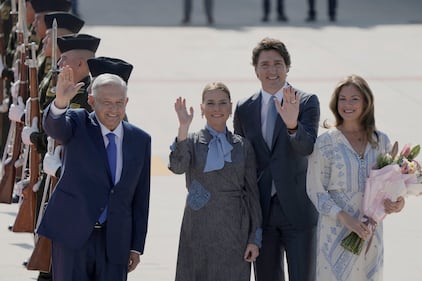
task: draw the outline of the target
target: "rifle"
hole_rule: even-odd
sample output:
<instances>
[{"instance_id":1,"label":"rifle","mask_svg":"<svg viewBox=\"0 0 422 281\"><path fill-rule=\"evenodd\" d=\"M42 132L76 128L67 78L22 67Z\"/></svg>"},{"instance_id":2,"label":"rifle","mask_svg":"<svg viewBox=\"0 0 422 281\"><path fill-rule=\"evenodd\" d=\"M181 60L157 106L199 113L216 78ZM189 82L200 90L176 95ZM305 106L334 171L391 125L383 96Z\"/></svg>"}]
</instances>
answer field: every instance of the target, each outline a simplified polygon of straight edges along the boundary
<instances>
[{"instance_id":1,"label":"rifle","mask_svg":"<svg viewBox=\"0 0 422 281\"><path fill-rule=\"evenodd\" d=\"M29 259L27 265L27 269L30 270L34 270L48 273L51 269L51 257L52 245L51 240L41 235L37 238L35 246L30 258Z\"/></svg>"},{"instance_id":2,"label":"rifle","mask_svg":"<svg viewBox=\"0 0 422 281\"><path fill-rule=\"evenodd\" d=\"M0 59L1 69L3 69L5 64L5 56L6 52L5 43L5 37L4 30L3 19L0 19ZM0 104L2 104L5 97L4 96L4 83L2 78L0 78ZM0 115L0 142L3 138L2 133L3 131L3 114Z\"/></svg>"},{"instance_id":3,"label":"rifle","mask_svg":"<svg viewBox=\"0 0 422 281\"><path fill-rule=\"evenodd\" d=\"M16 122L11 122L9 133L12 137L9 139L13 140L13 148L9 157L7 157L3 163L3 174L0 183L0 203L5 203L10 204L12 200L13 189L16 178L16 167L15 165L20 155L22 143L21 140L21 133L23 128L23 124ZM28 70L25 64L26 56L26 48L28 39L27 34L28 34L26 24L26 12L25 3L23 0L19 0L19 9L17 29L19 60L19 94L25 102L27 99L28 85ZM13 102L16 104L18 100L14 99ZM7 153L9 149L5 149L5 153Z\"/></svg>"},{"instance_id":4,"label":"rifle","mask_svg":"<svg viewBox=\"0 0 422 281\"><path fill-rule=\"evenodd\" d=\"M12 229L13 232L26 232L33 233L35 228L35 215L37 202L36 201L36 193L34 192L35 186L38 183L40 174L40 155L37 150L35 145L31 145L29 148L30 153L29 158L29 184L22 189L22 201ZM32 57L27 63L30 69L30 97L27 103L29 106L26 114L27 120L27 126L32 126L35 116L38 121L37 127L40 128L40 111L38 97L38 90L37 75L36 44L32 42L30 45ZM25 182L24 177L25 173L23 168L23 175L21 179ZM26 166L26 160L25 162L24 169ZM27 151L28 147L24 149Z\"/></svg>"},{"instance_id":5,"label":"rifle","mask_svg":"<svg viewBox=\"0 0 422 281\"><path fill-rule=\"evenodd\" d=\"M51 268L51 240L43 236L36 234L35 241L35 246L27 264L27 270L35 270L45 272L49 272ZM50 197L52 193L57 182L57 178L47 175L44 188L41 204L38 216L36 228L38 228L41 222L46 207L47 197ZM54 153L55 147L55 143L54 138L48 137L48 148L47 146L48 153Z\"/></svg>"},{"instance_id":6,"label":"rifle","mask_svg":"<svg viewBox=\"0 0 422 281\"><path fill-rule=\"evenodd\" d=\"M45 272L50 272L51 266L51 252L52 248L51 244L51 240L43 236L37 234L35 240L35 246L30 258L29 259L27 265L27 270L35 270ZM57 178L47 175L46 179L41 203L37 221L36 228L38 228L44 214L47 197L50 197L55 187L57 182ZM52 28L52 66L50 70L52 73L51 87L55 90L55 88L57 81L57 59L56 55L57 45L57 22L54 18ZM54 154L55 148L55 141L52 137L48 137L47 153Z\"/></svg>"}]
</instances>

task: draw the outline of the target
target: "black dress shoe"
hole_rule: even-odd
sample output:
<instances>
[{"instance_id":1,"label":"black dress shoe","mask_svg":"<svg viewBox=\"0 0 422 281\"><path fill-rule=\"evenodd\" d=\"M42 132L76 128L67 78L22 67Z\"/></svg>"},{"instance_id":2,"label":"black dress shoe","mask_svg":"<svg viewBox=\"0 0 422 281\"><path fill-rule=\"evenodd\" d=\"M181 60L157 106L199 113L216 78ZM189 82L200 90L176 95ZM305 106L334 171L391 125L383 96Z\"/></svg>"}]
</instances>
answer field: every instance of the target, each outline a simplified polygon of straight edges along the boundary
<instances>
[{"instance_id":1,"label":"black dress shoe","mask_svg":"<svg viewBox=\"0 0 422 281\"><path fill-rule=\"evenodd\" d=\"M214 24L214 20L213 17L209 17L207 18L208 24L209 25L213 25Z\"/></svg>"},{"instance_id":2,"label":"black dress shoe","mask_svg":"<svg viewBox=\"0 0 422 281\"><path fill-rule=\"evenodd\" d=\"M37 280L38 281L52 281L52 273L50 273L40 272L38 277Z\"/></svg>"},{"instance_id":3,"label":"black dress shoe","mask_svg":"<svg viewBox=\"0 0 422 281\"><path fill-rule=\"evenodd\" d=\"M190 18L184 18L183 20L182 18L181 24L189 24L190 22Z\"/></svg>"},{"instance_id":4,"label":"black dress shoe","mask_svg":"<svg viewBox=\"0 0 422 281\"><path fill-rule=\"evenodd\" d=\"M309 15L306 19L305 21L308 22L315 22L316 21L316 17L314 16Z\"/></svg>"},{"instance_id":5,"label":"black dress shoe","mask_svg":"<svg viewBox=\"0 0 422 281\"><path fill-rule=\"evenodd\" d=\"M262 17L261 21L264 22L268 22L269 20L268 16L266 15Z\"/></svg>"},{"instance_id":6,"label":"black dress shoe","mask_svg":"<svg viewBox=\"0 0 422 281\"><path fill-rule=\"evenodd\" d=\"M283 14L279 15L278 14L277 20L281 22L287 22L288 20L288 18Z\"/></svg>"},{"instance_id":7,"label":"black dress shoe","mask_svg":"<svg viewBox=\"0 0 422 281\"><path fill-rule=\"evenodd\" d=\"M329 18L330 22L336 22L336 16L334 15L330 15Z\"/></svg>"}]
</instances>

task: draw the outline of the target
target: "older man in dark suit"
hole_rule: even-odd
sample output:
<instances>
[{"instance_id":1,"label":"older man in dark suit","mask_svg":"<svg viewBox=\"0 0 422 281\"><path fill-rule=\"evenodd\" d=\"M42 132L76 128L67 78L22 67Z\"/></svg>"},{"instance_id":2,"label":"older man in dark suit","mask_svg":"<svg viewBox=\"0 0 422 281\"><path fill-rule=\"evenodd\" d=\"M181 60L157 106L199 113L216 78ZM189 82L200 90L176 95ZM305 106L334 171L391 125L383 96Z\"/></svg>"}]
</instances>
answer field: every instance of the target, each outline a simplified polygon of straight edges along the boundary
<instances>
[{"instance_id":1,"label":"older man in dark suit","mask_svg":"<svg viewBox=\"0 0 422 281\"><path fill-rule=\"evenodd\" d=\"M127 273L135 269L140 261L140 256L144 251L148 220L150 181L151 137L147 133L123 120L128 99L126 95L127 85L119 76L112 74L103 74L97 77L92 85L92 93L88 100L95 112L89 113L84 109L67 109L69 102L76 94L82 83L74 84L73 72L69 66L64 66L59 76L55 99L45 111L43 123L46 132L64 146L63 167L59 181L50 199L37 233L52 240L52 261L53 281L118 281L127 279Z\"/></svg>"},{"instance_id":2,"label":"older man in dark suit","mask_svg":"<svg viewBox=\"0 0 422 281\"><path fill-rule=\"evenodd\" d=\"M292 88L285 80L290 67L290 56L284 44L278 40L265 37L253 50L252 61L257 76L261 83L262 89L251 97L238 103L234 115L234 132L246 137L252 144L256 154L258 183L260 190L260 200L263 217L263 241L259 256L255 265L255 275L257 281L284 281L284 255L286 254L290 281L314 281L315 273L315 253L317 213L306 193L306 182L307 156L311 154L316 139L320 114L318 97Z\"/></svg>"}]
</instances>

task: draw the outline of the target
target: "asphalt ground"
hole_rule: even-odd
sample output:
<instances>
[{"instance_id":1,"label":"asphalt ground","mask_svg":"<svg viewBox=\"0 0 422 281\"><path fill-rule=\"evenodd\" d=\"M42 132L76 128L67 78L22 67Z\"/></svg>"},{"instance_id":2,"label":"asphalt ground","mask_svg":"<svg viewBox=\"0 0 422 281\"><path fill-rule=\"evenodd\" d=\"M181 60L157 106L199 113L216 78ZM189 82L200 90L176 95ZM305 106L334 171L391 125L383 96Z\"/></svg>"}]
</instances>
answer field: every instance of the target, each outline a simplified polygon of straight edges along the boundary
<instances>
[{"instance_id":1,"label":"asphalt ground","mask_svg":"<svg viewBox=\"0 0 422 281\"><path fill-rule=\"evenodd\" d=\"M337 23L330 23L327 18L326 1L317 1L318 21L312 24L304 23L307 10L306 1L285 0L285 9L290 22L280 23L273 20L266 24L261 23L261 2L256 0L215 0L215 26L206 26L202 1L195 1L191 26L180 26L182 15L182 1L158 0L91 0L80 2L80 12L87 24L80 32L92 34L102 39L97 55L123 58L133 64L134 68L129 83L129 103L127 109L129 121L151 133L153 158L150 220L146 248L139 267L129 275L129 280L173 280L174 276L181 218L185 199L184 177L170 174L167 169L169 147L177 132L178 123L173 107L176 98L182 96L195 108L195 115L191 130L197 130L205 125L198 113L202 90L207 82L222 81L228 85L234 103L258 90L260 86L251 65L251 49L265 36L278 38L286 44L293 60L288 80L294 87L317 94L321 104L321 120L333 120L328 108L328 100L337 82L345 76L353 73L361 75L368 81L375 95L376 121L378 128L400 143L422 144L420 113L422 104L422 2L418 0L371 0L339 1ZM384 281L398 280L415 281L422 280L421 254L422 250L422 197L409 197L403 212L387 217L384 224L385 251ZM17 280L36 280L37 273L22 268L21 262L30 256L33 246L32 234L16 234L7 230L7 226L13 223L18 209L17 204L0 204L0 281ZM232 119L227 123L232 129Z\"/></svg>"}]
</instances>

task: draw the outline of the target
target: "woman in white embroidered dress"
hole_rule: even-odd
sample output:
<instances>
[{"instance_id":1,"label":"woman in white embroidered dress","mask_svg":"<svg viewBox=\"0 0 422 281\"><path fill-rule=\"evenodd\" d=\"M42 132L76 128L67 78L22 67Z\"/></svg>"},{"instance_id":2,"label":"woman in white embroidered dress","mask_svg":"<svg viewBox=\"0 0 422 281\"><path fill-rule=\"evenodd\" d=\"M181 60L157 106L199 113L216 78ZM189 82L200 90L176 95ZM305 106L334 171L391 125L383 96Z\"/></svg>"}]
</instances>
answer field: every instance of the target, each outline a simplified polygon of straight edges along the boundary
<instances>
[{"instance_id":1,"label":"woman in white embroidered dress","mask_svg":"<svg viewBox=\"0 0 422 281\"><path fill-rule=\"evenodd\" d=\"M317 138L314 151L309 160L307 179L307 192L319 213L317 253L317 281L377 281L382 280L383 254L383 228L381 222L376 228L368 251L365 256L367 242L360 255L355 255L342 247L341 242L352 230L365 240L369 239L372 231L361 221L362 215L362 203L366 180L371 169L376 163L378 155L390 151L391 147L389 139L385 134L377 130L375 124L373 95L367 83L362 77L351 75L340 81L333 93L329 106L335 117L335 126L331 127L324 125L328 130ZM404 205L404 199L400 197L395 203L388 200L384 202L386 213L400 212Z\"/></svg>"}]
</instances>

